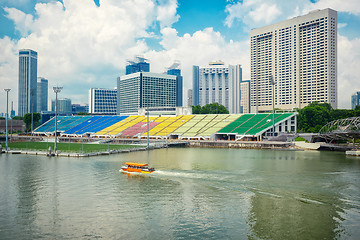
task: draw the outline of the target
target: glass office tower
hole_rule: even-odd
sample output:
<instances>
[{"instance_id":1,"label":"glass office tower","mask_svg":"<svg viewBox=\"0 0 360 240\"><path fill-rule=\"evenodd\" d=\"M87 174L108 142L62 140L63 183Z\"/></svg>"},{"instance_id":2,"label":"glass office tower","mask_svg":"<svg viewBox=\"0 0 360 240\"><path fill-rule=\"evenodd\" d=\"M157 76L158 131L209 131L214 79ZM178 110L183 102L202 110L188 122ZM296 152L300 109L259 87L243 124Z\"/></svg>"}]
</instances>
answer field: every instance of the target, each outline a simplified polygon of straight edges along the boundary
<instances>
[{"instance_id":1,"label":"glass office tower","mask_svg":"<svg viewBox=\"0 0 360 240\"><path fill-rule=\"evenodd\" d=\"M181 75L181 71L178 67L180 66L180 63L175 63L167 70L167 74L176 76L176 95L177 93L176 100L176 106L178 107L182 107L183 105L183 78Z\"/></svg>"},{"instance_id":2,"label":"glass office tower","mask_svg":"<svg viewBox=\"0 0 360 240\"><path fill-rule=\"evenodd\" d=\"M128 113L137 114L138 108L155 107L176 107L177 101L177 77L171 75L143 72L139 72L119 77L118 80L118 111L117 109L118 114Z\"/></svg>"},{"instance_id":3,"label":"glass office tower","mask_svg":"<svg viewBox=\"0 0 360 240\"><path fill-rule=\"evenodd\" d=\"M19 71L18 94L18 115L23 117L26 113L37 112L37 52L29 49L23 49L19 51Z\"/></svg>"},{"instance_id":4,"label":"glass office tower","mask_svg":"<svg viewBox=\"0 0 360 240\"><path fill-rule=\"evenodd\" d=\"M358 91L359 92L355 92L351 97L351 106L353 110L357 107L355 106L360 106L360 92Z\"/></svg>"},{"instance_id":5,"label":"glass office tower","mask_svg":"<svg viewBox=\"0 0 360 240\"><path fill-rule=\"evenodd\" d=\"M42 111L48 111L48 80L44 78L40 77L38 78L37 87L37 112L39 113Z\"/></svg>"}]
</instances>

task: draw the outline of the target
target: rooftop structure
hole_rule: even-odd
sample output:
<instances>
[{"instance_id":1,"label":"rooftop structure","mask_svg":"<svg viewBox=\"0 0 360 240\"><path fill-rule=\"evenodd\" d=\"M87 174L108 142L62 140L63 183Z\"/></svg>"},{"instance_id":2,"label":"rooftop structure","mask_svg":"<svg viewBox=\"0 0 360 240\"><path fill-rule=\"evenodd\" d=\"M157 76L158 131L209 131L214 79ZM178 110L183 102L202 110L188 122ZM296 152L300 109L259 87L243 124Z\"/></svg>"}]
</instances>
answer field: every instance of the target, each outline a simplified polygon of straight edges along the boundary
<instances>
[{"instance_id":1,"label":"rooftop structure","mask_svg":"<svg viewBox=\"0 0 360 240\"><path fill-rule=\"evenodd\" d=\"M126 75L138 72L149 72L150 70L150 65L149 60L145 58L140 56L136 56L134 60L127 60L126 71Z\"/></svg>"}]
</instances>

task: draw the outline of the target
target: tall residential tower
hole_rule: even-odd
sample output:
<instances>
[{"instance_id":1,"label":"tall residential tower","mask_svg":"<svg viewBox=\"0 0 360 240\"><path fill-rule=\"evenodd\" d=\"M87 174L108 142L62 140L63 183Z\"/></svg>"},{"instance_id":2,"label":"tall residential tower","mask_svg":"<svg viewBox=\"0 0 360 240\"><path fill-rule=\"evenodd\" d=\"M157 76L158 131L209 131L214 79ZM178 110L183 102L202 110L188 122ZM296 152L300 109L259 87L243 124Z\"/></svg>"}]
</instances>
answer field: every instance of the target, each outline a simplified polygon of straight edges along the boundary
<instances>
[{"instance_id":1,"label":"tall residential tower","mask_svg":"<svg viewBox=\"0 0 360 240\"><path fill-rule=\"evenodd\" d=\"M251 29L251 112L260 112L272 110L273 96L275 108L287 110L291 110L295 108L303 108L312 102L329 103L333 108L337 108L337 12L331 9L326 9L322 10L315 10L303 16L297 17L278 23L257 29Z\"/></svg>"},{"instance_id":2,"label":"tall residential tower","mask_svg":"<svg viewBox=\"0 0 360 240\"><path fill-rule=\"evenodd\" d=\"M29 49L23 49L19 51L19 70L18 93L18 115L23 117L26 113L37 112L37 52Z\"/></svg>"}]
</instances>

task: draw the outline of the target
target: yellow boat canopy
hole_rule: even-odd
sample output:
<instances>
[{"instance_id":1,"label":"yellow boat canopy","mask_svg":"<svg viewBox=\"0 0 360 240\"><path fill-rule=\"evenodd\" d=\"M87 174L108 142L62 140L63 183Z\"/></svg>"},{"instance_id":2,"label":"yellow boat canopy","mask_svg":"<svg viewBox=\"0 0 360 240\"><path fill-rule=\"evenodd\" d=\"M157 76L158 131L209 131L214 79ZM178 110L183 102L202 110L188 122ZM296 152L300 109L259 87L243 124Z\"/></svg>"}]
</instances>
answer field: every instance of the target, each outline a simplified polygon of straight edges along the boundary
<instances>
[{"instance_id":1,"label":"yellow boat canopy","mask_svg":"<svg viewBox=\"0 0 360 240\"><path fill-rule=\"evenodd\" d=\"M148 166L148 164L135 163L129 162L125 162L126 165L132 166L136 166L141 167Z\"/></svg>"}]
</instances>

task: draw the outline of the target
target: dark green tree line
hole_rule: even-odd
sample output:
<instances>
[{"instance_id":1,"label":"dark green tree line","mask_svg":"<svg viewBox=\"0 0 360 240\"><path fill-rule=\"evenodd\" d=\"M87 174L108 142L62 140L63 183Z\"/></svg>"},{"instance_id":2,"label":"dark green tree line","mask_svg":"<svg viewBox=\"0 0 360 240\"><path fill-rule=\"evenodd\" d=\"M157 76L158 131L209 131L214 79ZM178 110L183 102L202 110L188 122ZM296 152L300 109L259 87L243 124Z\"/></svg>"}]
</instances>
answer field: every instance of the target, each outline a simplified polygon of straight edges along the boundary
<instances>
[{"instance_id":1,"label":"dark green tree line","mask_svg":"<svg viewBox=\"0 0 360 240\"><path fill-rule=\"evenodd\" d=\"M323 103L313 102L307 106L302 109L299 109L298 112L299 114L297 119L298 121L298 132L310 132L314 133L319 132L320 129L329 122L336 120L341 119L352 117L356 117L360 116L360 109L358 106L355 110L341 109L333 109L329 103Z\"/></svg>"},{"instance_id":2,"label":"dark green tree line","mask_svg":"<svg viewBox=\"0 0 360 240\"><path fill-rule=\"evenodd\" d=\"M224 107L226 106L221 105L218 103L210 103L212 104L207 104L202 107L200 105L192 106L192 110L193 114L229 114L229 111Z\"/></svg>"}]
</instances>

